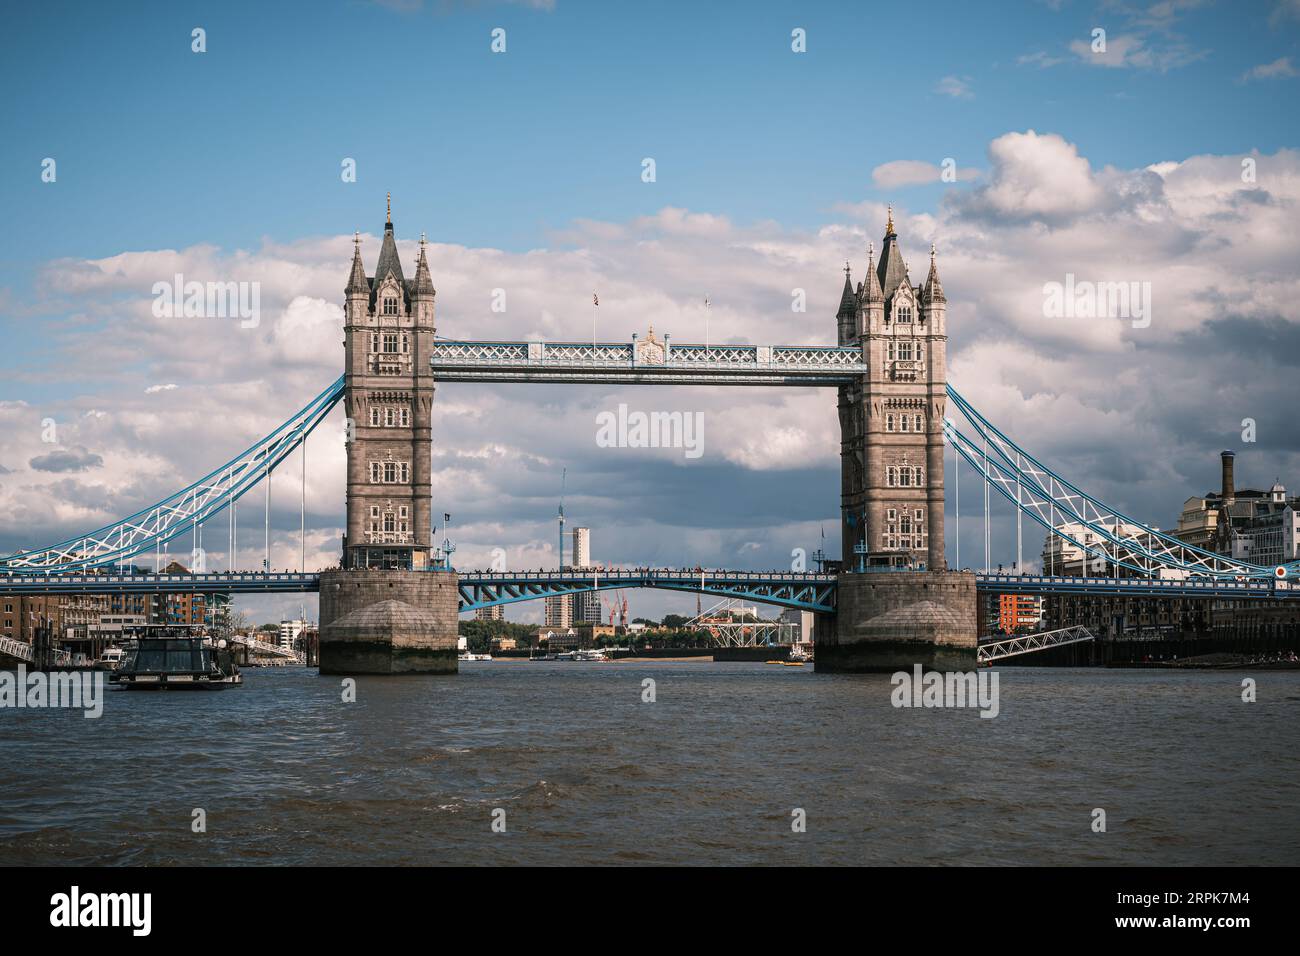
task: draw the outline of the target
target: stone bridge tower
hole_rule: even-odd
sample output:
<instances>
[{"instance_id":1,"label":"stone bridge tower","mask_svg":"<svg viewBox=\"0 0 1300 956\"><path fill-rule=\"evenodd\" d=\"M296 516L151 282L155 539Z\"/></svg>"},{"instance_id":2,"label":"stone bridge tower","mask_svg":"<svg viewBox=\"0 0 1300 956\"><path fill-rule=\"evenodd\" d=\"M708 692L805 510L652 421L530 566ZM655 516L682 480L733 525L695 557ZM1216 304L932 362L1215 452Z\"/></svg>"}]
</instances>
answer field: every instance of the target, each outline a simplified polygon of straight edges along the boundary
<instances>
[{"instance_id":1,"label":"stone bridge tower","mask_svg":"<svg viewBox=\"0 0 1300 956\"><path fill-rule=\"evenodd\" d=\"M344 405L348 419L347 468L347 515L342 567L421 571L429 566L431 551L431 414L435 387L429 363L434 341L434 291L422 236L414 280L405 280L396 247L390 207L374 277L366 277L358 237L346 294L344 333L345 361Z\"/></svg>"},{"instance_id":2,"label":"stone bridge tower","mask_svg":"<svg viewBox=\"0 0 1300 956\"><path fill-rule=\"evenodd\" d=\"M844 569L857 569L860 560L868 566L945 570L943 515L944 511L943 420L946 403L946 303L932 247L928 278L923 286L912 286L890 215L878 266L871 250L865 280L855 290L847 273L837 320L839 344L860 346L868 371L857 384L840 388L839 409L842 432L842 556ZM855 553L854 545L866 544L866 556Z\"/></svg>"},{"instance_id":3,"label":"stone bridge tower","mask_svg":"<svg viewBox=\"0 0 1300 956\"><path fill-rule=\"evenodd\" d=\"M345 297L344 340L345 364L344 406L347 419L347 496L341 570L322 573L320 588L320 668L322 673L456 673L457 667L458 585L455 571L432 568L431 473L431 422L434 382L430 366L434 339L434 291L423 237L413 280L405 279L396 246L390 205L374 276L367 278L357 237Z\"/></svg>"},{"instance_id":4,"label":"stone bridge tower","mask_svg":"<svg viewBox=\"0 0 1300 956\"><path fill-rule=\"evenodd\" d=\"M917 663L950 670L974 666L976 643L974 576L947 571L944 550L944 453L943 422L946 405L946 303L932 245L929 272L924 285L912 285L890 212L878 265L870 250L865 279L854 288L848 268L836 320L838 344L861 349L866 370L853 385L840 387L842 560L836 616L817 621L817 670L892 670Z\"/></svg>"}]
</instances>

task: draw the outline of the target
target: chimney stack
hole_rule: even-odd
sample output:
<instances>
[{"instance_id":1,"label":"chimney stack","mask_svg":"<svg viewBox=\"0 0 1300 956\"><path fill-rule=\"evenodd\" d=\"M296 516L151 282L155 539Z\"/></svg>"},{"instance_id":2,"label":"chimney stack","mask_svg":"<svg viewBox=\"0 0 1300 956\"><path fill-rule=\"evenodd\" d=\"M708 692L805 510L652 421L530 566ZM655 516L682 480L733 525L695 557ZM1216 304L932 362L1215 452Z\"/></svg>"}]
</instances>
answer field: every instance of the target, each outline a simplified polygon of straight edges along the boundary
<instances>
[{"instance_id":1,"label":"chimney stack","mask_svg":"<svg viewBox=\"0 0 1300 956\"><path fill-rule=\"evenodd\" d=\"M1234 467L1235 453L1229 450L1221 452L1222 470L1222 479L1221 494L1222 504L1227 505L1232 503L1235 499L1234 476Z\"/></svg>"}]
</instances>

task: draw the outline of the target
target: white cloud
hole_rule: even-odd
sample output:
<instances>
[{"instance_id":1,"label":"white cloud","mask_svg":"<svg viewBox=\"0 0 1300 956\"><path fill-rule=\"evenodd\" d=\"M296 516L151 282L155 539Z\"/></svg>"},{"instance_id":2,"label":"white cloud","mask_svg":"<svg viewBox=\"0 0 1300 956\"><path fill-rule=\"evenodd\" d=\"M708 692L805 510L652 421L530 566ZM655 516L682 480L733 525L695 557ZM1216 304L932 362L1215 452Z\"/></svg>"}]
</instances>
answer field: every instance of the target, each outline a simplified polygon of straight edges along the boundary
<instances>
[{"instance_id":1,"label":"white cloud","mask_svg":"<svg viewBox=\"0 0 1300 956\"><path fill-rule=\"evenodd\" d=\"M887 189L916 185L941 183L943 169L938 165L920 160L896 160L875 167L872 171L872 179L875 187ZM966 181L978 178L979 170L971 168L957 168L955 172L957 181Z\"/></svg>"},{"instance_id":2,"label":"white cloud","mask_svg":"<svg viewBox=\"0 0 1300 956\"><path fill-rule=\"evenodd\" d=\"M974 94L970 87L970 78L948 75L939 80L935 87L935 92L958 99L974 99Z\"/></svg>"},{"instance_id":3,"label":"white cloud","mask_svg":"<svg viewBox=\"0 0 1300 956\"><path fill-rule=\"evenodd\" d=\"M1175 32L1173 27L1185 11L1202 5L1201 0L1163 0L1143 8L1114 4L1105 9L1110 19L1089 28L1086 37L1076 37L1067 43L1063 51L1071 56L1063 56L1041 50L1018 57L1017 64L1045 68L1071 61L1095 67L1118 69L1128 68L1164 72L1185 66L1209 56L1210 50L1194 48L1185 37ZM1097 30L1104 31L1104 45L1099 42L1103 37Z\"/></svg>"},{"instance_id":4,"label":"white cloud","mask_svg":"<svg viewBox=\"0 0 1300 956\"><path fill-rule=\"evenodd\" d=\"M1292 77L1297 75L1297 71L1292 64L1290 57L1281 57L1269 63L1257 65L1244 73L1238 81L1243 83L1254 80L1269 79L1284 77Z\"/></svg>"},{"instance_id":5,"label":"white cloud","mask_svg":"<svg viewBox=\"0 0 1300 956\"><path fill-rule=\"evenodd\" d=\"M1056 134L1038 134L1033 129L1022 133L1007 133L992 142L988 150L992 166L989 185L977 191L971 204L1000 216L1022 220L1052 221L1094 210L1102 204L1104 193L1085 158L1079 155L1076 147Z\"/></svg>"}]
</instances>

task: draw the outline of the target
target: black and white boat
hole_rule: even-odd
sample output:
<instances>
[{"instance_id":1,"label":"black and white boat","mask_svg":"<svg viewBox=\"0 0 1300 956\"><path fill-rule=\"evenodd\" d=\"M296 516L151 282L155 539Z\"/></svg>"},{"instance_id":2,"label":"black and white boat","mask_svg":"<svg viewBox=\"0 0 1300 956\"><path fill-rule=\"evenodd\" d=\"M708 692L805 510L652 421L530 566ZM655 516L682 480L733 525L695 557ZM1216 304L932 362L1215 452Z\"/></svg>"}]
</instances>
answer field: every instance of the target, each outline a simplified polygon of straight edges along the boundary
<instances>
[{"instance_id":1,"label":"black and white boat","mask_svg":"<svg viewBox=\"0 0 1300 956\"><path fill-rule=\"evenodd\" d=\"M109 678L110 684L127 689L148 690L211 690L242 686L242 676L226 641L208 639L197 627L166 625L142 625L134 629L134 639L126 648L121 662Z\"/></svg>"}]
</instances>

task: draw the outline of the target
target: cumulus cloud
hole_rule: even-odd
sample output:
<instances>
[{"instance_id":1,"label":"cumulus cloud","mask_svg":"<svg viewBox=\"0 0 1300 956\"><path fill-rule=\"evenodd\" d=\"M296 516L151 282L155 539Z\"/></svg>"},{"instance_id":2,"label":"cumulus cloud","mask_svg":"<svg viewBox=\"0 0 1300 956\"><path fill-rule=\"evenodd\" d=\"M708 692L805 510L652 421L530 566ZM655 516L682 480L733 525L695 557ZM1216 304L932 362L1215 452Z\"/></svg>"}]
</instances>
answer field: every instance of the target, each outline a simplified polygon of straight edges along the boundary
<instances>
[{"instance_id":1,"label":"cumulus cloud","mask_svg":"<svg viewBox=\"0 0 1300 956\"><path fill-rule=\"evenodd\" d=\"M145 390L147 394L156 394L168 391L176 390L179 387L174 383L169 383L165 384L158 384L150 386Z\"/></svg>"},{"instance_id":2,"label":"cumulus cloud","mask_svg":"<svg viewBox=\"0 0 1300 956\"><path fill-rule=\"evenodd\" d=\"M1098 209L1108 197L1094 175L1086 158L1082 157L1075 146L1056 134L1039 134L1032 129L1022 133L1008 133L993 141L989 148L991 172L989 185L976 190L962 206L967 213L980 212L1007 220L1055 223Z\"/></svg>"}]
</instances>

